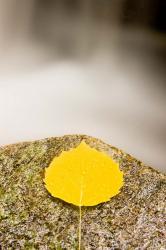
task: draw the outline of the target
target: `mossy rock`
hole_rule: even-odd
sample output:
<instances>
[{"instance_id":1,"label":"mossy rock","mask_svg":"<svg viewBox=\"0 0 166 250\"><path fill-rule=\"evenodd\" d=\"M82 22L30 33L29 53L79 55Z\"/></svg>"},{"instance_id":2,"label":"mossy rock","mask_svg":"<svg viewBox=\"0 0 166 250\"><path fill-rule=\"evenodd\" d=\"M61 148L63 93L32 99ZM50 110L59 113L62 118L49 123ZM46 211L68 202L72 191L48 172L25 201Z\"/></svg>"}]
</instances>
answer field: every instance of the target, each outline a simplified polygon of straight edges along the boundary
<instances>
[{"instance_id":1,"label":"mossy rock","mask_svg":"<svg viewBox=\"0 0 166 250\"><path fill-rule=\"evenodd\" d=\"M21 143L0 148L0 250L17 249L27 249L31 250L38 249L43 250L58 249L78 249L78 228L79 214L78 207L73 206L51 196L45 188L43 183L44 171L54 157L59 155L63 151L76 147L83 140L91 146L112 156L115 161L119 162L120 168L124 173L125 184L121 190L120 194L114 197L108 202L100 204L94 207L83 207L82 230L82 249L99 249L103 250L114 249L138 249L136 250L149 249L153 250L162 249L166 249L166 241L164 235L164 218L166 218L165 209L166 188L165 187L166 179L165 175L150 167L146 166L142 163L128 154L97 139L88 136L80 135L70 135L66 136L46 139L38 141Z\"/></svg>"}]
</instances>

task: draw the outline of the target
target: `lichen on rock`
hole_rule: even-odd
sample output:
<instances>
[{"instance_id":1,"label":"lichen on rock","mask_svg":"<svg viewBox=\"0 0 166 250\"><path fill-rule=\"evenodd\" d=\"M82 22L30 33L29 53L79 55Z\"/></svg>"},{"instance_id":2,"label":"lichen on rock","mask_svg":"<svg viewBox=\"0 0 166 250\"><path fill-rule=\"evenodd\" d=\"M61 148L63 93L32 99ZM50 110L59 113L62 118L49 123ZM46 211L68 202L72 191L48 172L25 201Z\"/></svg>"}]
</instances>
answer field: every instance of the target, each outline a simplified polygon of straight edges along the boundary
<instances>
[{"instance_id":1,"label":"lichen on rock","mask_svg":"<svg viewBox=\"0 0 166 250\"><path fill-rule=\"evenodd\" d=\"M108 202L92 207L84 207L82 221L82 249L152 249L165 249L166 245L166 241L164 235L164 225L166 216L165 211L165 206L166 190L165 186L166 180L165 175L147 166L124 152L109 145L97 139L88 136L80 135L71 135L67 136L46 139L38 141L21 143L0 148L0 249L4 250L13 249L38 249L42 250L57 249L78 249L78 223L79 217L78 208L53 197L46 190L43 183L44 171L54 157L59 155L62 151L71 149L79 145L82 140L91 146L112 156L114 160L118 162L124 174L125 183L120 193Z\"/></svg>"}]
</instances>

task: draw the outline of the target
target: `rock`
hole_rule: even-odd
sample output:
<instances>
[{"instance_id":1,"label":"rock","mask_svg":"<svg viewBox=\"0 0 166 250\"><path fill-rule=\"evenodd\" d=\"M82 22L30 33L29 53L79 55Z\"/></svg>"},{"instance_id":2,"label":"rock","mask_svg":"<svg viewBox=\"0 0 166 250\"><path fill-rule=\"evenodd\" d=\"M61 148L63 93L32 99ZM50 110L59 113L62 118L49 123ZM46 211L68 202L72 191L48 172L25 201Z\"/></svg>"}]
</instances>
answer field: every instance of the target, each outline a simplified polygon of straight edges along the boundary
<instances>
[{"instance_id":1,"label":"rock","mask_svg":"<svg viewBox=\"0 0 166 250\"><path fill-rule=\"evenodd\" d=\"M140 250L145 249L166 249L166 241L164 235L164 218L166 218L165 209L166 188L165 187L166 179L165 175L145 165L128 154L97 139L88 136L80 135L70 135L66 136L46 139L38 141L21 143L0 148L0 249L4 250L15 249L38 249L42 250L59 249L78 249L78 228L79 214L78 207L73 206L51 196L44 187L43 179L44 175L44 168L48 166L54 156L58 156L63 150L68 150L78 145L83 139L92 147L105 152L113 157L115 161L119 162L121 169L124 173L125 184L118 195L114 197L108 202L100 204L94 207L83 207L82 228L82 249L113 249L136 249Z\"/></svg>"}]
</instances>

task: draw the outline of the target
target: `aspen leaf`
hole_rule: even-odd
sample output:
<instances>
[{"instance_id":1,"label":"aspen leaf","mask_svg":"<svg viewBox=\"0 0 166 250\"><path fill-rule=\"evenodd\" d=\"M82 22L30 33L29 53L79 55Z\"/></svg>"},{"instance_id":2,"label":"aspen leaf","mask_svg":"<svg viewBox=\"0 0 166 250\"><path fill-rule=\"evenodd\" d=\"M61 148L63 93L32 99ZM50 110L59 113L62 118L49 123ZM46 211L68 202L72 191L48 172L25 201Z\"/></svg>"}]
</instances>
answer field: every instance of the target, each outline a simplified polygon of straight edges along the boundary
<instances>
[{"instance_id":1,"label":"aspen leaf","mask_svg":"<svg viewBox=\"0 0 166 250\"><path fill-rule=\"evenodd\" d=\"M69 203L79 206L93 206L103 202L109 201L111 197L117 195L120 191L120 189L123 185L123 174L121 170L120 172L119 166L111 157L106 154L88 146L83 140L79 146L71 150L62 152L59 157L55 157L48 167L45 171L45 178L44 180L46 189L50 192L52 196L59 198Z\"/></svg>"}]
</instances>

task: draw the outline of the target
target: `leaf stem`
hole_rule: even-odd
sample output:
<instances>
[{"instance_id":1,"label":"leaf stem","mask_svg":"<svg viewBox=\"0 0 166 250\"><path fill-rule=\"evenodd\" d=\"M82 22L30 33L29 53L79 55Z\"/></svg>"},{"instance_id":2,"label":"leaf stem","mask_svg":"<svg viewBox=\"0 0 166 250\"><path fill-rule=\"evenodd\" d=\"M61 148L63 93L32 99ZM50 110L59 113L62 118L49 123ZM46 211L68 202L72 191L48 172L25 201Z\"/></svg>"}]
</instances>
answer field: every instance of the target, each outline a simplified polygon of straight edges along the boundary
<instances>
[{"instance_id":1,"label":"leaf stem","mask_svg":"<svg viewBox=\"0 0 166 250\"><path fill-rule=\"evenodd\" d=\"M80 250L81 248L81 233L82 219L82 215L81 204L79 207L79 248L78 249Z\"/></svg>"}]
</instances>

